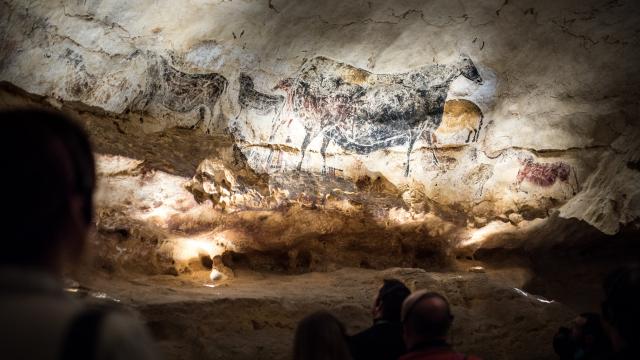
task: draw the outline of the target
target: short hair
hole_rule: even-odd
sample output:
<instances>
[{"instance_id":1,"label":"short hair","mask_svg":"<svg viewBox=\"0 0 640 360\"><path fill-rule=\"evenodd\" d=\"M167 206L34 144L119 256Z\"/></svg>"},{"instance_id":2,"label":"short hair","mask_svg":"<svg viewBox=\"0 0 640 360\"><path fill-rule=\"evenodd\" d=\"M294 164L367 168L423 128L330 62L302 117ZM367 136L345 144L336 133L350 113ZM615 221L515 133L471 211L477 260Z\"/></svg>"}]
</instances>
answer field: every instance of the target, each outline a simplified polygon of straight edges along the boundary
<instances>
[{"instance_id":1,"label":"short hair","mask_svg":"<svg viewBox=\"0 0 640 360\"><path fill-rule=\"evenodd\" d=\"M605 320L615 328L628 345L635 346L640 342L640 332L638 329L640 326L640 265L634 264L618 268L607 276L604 282L605 299L602 305L602 310Z\"/></svg>"},{"instance_id":2,"label":"short hair","mask_svg":"<svg viewBox=\"0 0 640 360\"><path fill-rule=\"evenodd\" d=\"M429 338L446 336L454 318L451 312L448 300L442 295L436 292L429 292L424 289L413 294L406 299L403 305L402 312L402 322L413 331L415 335ZM444 308L425 308L418 305L428 299L439 299L444 303Z\"/></svg>"},{"instance_id":3,"label":"short hair","mask_svg":"<svg viewBox=\"0 0 640 360\"><path fill-rule=\"evenodd\" d=\"M606 336L604 328L603 329L601 318L599 314L591 312L584 312L578 316L585 319L585 323L582 327L582 330L585 335L590 335L595 337L599 339L601 337Z\"/></svg>"},{"instance_id":4,"label":"short hair","mask_svg":"<svg viewBox=\"0 0 640 360\"><path fill-rule=\"evenodd\" d=\"M3 169L8 185L5 192L5 205L8 209L3 217L6 223L3 227L9 248L0 252L0 264L29 264L39 260L57 246L62 231L67 225L71 215L70 198L75 195L81 195L84 219L87 224L91 221L93 213L92 195L95 185L95 168L93 155L87 134L81 126L62 113L36 109L0 111L0 118L3 128L0 145Z\"/></svg>"},{"instance_id":5,"label":"short hair","mask_svg":"<svg viewBox=\"0 0 640 360\"><path fill-rule=\"evenodd\" d=\"M399 322L401 317L401 311L402 305L405 300L410 294L411 292L406 285L399 280L395 279L384 279L383 284L378 293L377 301L382 309L382 319L392 322Z\"/></svg>"},{"instance_id":6,"label":"short hair","mask_svg":"<svg viewBox=\"0 0 640 360\"><path fill-rule=\"evenodd\" d=\"M334 316L326 311L318 311L306 317L299 322L294 337L293 360L323 360L327 359L340 360L350 360L351 357L347 341L345 329L342 323Z\"/></svg>"}]
</instances>

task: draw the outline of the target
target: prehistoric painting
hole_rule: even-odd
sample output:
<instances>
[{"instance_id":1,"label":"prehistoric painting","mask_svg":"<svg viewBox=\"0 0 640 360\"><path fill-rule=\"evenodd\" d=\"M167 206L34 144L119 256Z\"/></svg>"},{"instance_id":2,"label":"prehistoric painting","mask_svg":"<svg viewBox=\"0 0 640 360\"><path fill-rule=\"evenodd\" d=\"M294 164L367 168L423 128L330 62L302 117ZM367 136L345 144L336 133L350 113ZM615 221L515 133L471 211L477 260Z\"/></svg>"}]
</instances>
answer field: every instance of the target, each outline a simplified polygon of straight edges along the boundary
<instances>
[{"instance_id":1,"label":"prehistoric painting","mask_svg":"<svg viewBox=\"0 0 640 360\"><path fill-rule=\"evenodd\" d=\"M211 115L215 106L228 84L227 78L217 73L186 73L173 67L164 57L151 54L149 62L150 64L147 71L147 84L143 92L134 100L132 108L139 110L144 110L152 103L159 104L169 110L181 113L190 112L197 109L199 113L199 121L203 121L207 109Z\"/></svg>"},{"instance_id":2,"label":"prehistoric painting","mask_svg":"<svg viewBox=\"0 0 640 360\"><path fill-rule=\"evenodd\" d=\"M435 134L431 137L436 139L436 134L446 134L457 133L466 131L467 135L465 143L473 142L477 142L483 123L484 116L480 108L474 102L464 99L454 99L445 101L443 119Z\"/></svg>"},{"instance_id":3,"label":"prehistoric painting","mask_svg":"<svg viewBox=\"0 0 640 360\"><path fill-rule=\"evenodd\" d=\"M558 181L567 182L572 169L568 164L563 162L543 163L534 162L532 159L527 159L522 162L523 166L519 171L516 179L518 184L522 183L524 180L541 187L548 187L553 185Z\"/></svg>"},{"instance_id":4,"label":"prehistoric painting","mask_svg":"<svg viewBox=\"0 0 640 360\"><path fill-rule=\"evenodd\" d=\"M280 129L295 119L301 122L305 130L298 169L301 169L307 147L318 136L322 136L321 154L326 164L326 149L331 141L346 150L359 154L368 154L374 151L391 147L405 145L407 150L405 177L410 173L410 154L416 141L422 136L431 145L431 134L438 129L442 121L445 103L450 84L460 76L481 84L482 79L471 59L463 54L455 62L425 66L408 72L395 74L378 74L327 58L319 56L306 61L296 74L279 82L274 89L285 92L285 97L260 93L254 89L252 79L245 74L241 74L239 102L241 109L252 109L264 113L272 111L276 114L271 131L271 141ZM469 134L468 139L477 140L481 122ZM434 152L433 161L438 161Z\"/></svg>"}]
</instances>

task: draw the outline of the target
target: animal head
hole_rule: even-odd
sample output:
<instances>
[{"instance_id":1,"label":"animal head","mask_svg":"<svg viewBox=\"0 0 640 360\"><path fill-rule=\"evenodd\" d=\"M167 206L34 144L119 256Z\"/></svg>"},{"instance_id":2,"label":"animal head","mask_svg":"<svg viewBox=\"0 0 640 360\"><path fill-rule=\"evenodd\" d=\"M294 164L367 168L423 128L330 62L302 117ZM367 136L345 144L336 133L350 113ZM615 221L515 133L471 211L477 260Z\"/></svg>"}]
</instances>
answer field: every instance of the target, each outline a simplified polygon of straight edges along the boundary
<instances>
[{"instance_id":1,"label":"animal head","mask_svg":"<svg viewBox=\"0 0 640 360\"><path fill-rule=\"evenodd\" d=\"M286 92L288 92L292 87L294 85L295 79L291 78L286 78L277 83L279 84L277 84L273 89L274 90L282 90Z\"/></svg>"},{"instance_id":2,"label":"animal head","mask_svg":"<svg viewBox=\"0 0 640 360\"><path fill-rule=\"evenodd\" d=\"M470 80L480 84L484 83L476 67L469 56L465 54L461 54L458 60L458 69L460 70L460 74Z\"/></svg>"},{"instance_id":3,"label":"animal head","mask_svg":"<svg viewBox=\"0 0 640 360\"><path fill-rule=\"evenodd\" d=\"M254 86L253 79L252 81L251 77L244 73L240 73L239 77L239 81L241 85L242 88L251 88L251 90Z\"/></svg>"}]
</instances>

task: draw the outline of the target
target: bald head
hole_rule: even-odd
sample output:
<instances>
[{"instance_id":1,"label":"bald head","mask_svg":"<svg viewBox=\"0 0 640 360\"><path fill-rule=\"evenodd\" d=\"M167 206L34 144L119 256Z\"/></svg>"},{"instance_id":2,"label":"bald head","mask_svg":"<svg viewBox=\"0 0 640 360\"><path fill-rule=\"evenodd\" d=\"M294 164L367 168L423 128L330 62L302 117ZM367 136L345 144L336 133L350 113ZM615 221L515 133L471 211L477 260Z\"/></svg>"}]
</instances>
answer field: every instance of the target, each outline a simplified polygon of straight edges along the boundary
<instances>
[{"instance_id":1,"label":"bald head","mask_svg":"<svg viewBox=\"0 0 640 360\"><path fill-rule=\"evenodd\" d=\"M423 290L414 293L405 300L402 310L402 319L405 331L405 339L409 348L415 343L426 340L445 337L449 329L453 319L448 301L440 294Z\"/></svg>"}]
</instances>

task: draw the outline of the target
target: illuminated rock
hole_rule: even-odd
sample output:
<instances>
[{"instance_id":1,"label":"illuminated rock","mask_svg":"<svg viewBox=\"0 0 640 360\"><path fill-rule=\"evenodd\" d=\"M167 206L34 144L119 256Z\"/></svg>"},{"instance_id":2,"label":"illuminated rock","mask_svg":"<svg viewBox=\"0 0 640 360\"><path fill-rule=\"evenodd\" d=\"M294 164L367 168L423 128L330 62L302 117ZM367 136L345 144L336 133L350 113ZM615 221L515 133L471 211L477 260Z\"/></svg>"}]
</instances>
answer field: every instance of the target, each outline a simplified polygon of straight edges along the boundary
<instances>
[{"instance_id":1,"label":"illuminated rock","mask_svg":"<svg viewBox=\"0 0 640 360\"><path fill-rule=\"evenodd\" d=\"M94 283L113 298L124 299L130 298L133 305L147 320L168 359L194 359L204 357L220 359L288 359L291 352L293 336L297 322L309 313L321 309L329 310L345 323L348 332L352 334L371 325L371 303L383 278L399 278L412 289L426 289L446 293L452 304L455 317L450 341L460 350L490 359L546 359L554 356L550 340L558 329L576 316L562 303L530 294L521 288L530 275L520 269L511 268L496 272L480 273L429 273L419 269L394 269L381 271L358 269L344 269L328 273L315 273L291 276L246 274L231 284L214 284L185 280L178 285L169 283L164 279L147 279L144 284L113 280L99 279Z\"/></svg>"},{"instance_id":2,"label":"illuminated rock","mask_svg":"<svg viewBox=\"0 0 640 360\"><path fill-rule=\"evenodd\" d=\"M555 328L574 314L560 303L527 292L532 284L566 276L557 294L595 299L571 288L580 285L580 272L597 267L592 261L577 261L563 267L566 255L550 259L552 245L565 244L572 255L588 241L601 243L595 254L615 263L634 252L609 246L616 237L637 231L640 215L639 38L637 1L339 1L272 1L146 0L32 1L8 0L0 3L0 108L29 104L58 108L79 118L89 130L98 155L97 234L92 241L96 255L84 280L140 309L171 358L285 359L296 320L322 305L334 307L353 332L369 323L368 307L381 278L398 275L413 287L441 290L451 298L457 318L464 326L454 329L454 343L488 359L551 358L550 338ZM503 251L509 263L525 252L525 263L547 276L544 281L508 267L496 277L492 264L474 263L475 256L489 258L493 251ZM396 266L445 271L431 274L418 269L372 271ZM598 305L577 302L579 311Z\"/></svg>"},{"instance_id":3,"label":"illuminated rock","mask_svg":"<svg viewBox=\"0 0 640 360\"><path fill-rule=\"evenodd\" d=\"M196 1L140 1L133 5L119 0L93 2L35 3L2 2L0 78L3 82L3 108L28 101L75 112L89 126L98 153L122 158L100 157L102 191L98 194L99 229L109 236L128 236L127 245L146 244L127 256L119 256L115 244L106 259L127 259L140 263L149 256L149 272L181 272L190 266L174 266L182 238L215 243L220 233L228 234L212 255L246 255L252 266L301 271L348 265L368 267L403 266L441 266L455 255L468 254L481 248L535 246L547 241L534 234L542 229L561 242L574 218L584 222L585 235L594 227L608 236L636 226L640 217L637 106L640 54L631 48L637 37L630 15L639 12L635 4L563 3L548 1L527 7L509 3L497 8L489 2L466 7L458 3L421 2L397 4L329 1L320 6L310 1L268 4Z\"/></svg>"}]
</instances>

